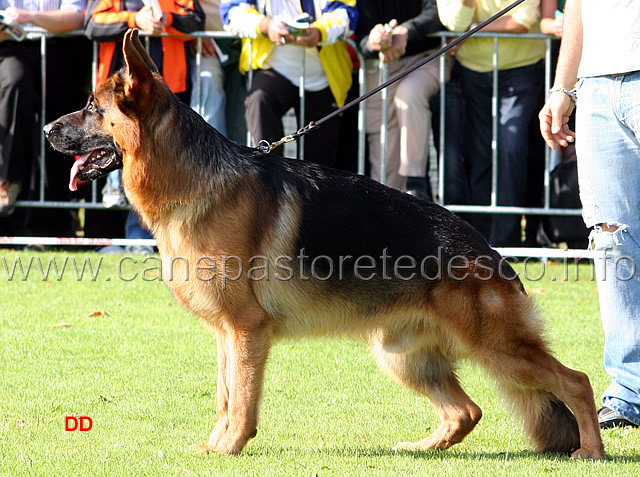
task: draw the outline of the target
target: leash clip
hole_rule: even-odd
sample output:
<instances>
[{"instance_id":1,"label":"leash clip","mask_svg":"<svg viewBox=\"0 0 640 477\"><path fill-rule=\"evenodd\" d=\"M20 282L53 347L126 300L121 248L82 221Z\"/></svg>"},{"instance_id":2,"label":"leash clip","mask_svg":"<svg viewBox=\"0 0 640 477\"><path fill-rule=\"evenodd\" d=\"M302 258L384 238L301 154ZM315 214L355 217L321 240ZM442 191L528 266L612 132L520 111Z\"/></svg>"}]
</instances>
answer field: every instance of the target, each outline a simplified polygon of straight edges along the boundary
<instances>
[{"instance_id":1,"label":"leash clip","mask_svg":"<svg viewBox=\"0 0 640 477\"><path fill-rule=\"evenodd\" d=\"M296 133L282 137L280 140L270 143L266 140L261 140L258 144L257 149L263 154L268 154L276 148L283 145L295 141L299 137L306 134L311 131L319 127L314 122L310 122L307 126L299 129Z\"/></svg>"},{"instance_id":2,"label":"leash clip","mask_svg":"<svg viewBox=\"0 0 640 477\"><path fill-rule=\"evenodd\" d=\"M265 154L269 153L272 149L272 144L265 140L261 140L258 144L257 149L261 152L259 153Z\"/></svg>"},{"instance_id":3,"label":"leash clip","mask_svg":"<svg viewBox=\"0 0 640 477\"><path fill-rule=\"evenodd\" d=\"M261 140L258 144L257 149L263 154L268 154L276 148L286 143L293 142L296 138L294 135L290 135L284 137L277 141L270 143L266 140Z\"/></svg>"}]
</instances>

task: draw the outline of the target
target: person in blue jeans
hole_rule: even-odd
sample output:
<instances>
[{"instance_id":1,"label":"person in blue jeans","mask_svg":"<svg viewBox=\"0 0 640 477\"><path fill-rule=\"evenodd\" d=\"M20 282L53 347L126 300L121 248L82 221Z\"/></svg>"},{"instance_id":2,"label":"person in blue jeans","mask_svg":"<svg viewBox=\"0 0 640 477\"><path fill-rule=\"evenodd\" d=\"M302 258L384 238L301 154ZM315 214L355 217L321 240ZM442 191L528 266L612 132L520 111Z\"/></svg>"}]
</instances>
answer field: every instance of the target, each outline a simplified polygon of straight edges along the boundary
<instances>
[{"instance_id":1,"label":"person in blue jeans","mask_svg":"<svg viewBox=\"0 0 640 477\"><path fill-rule=\"evenodd\" d=\"M640 271L640 132L640 29L640 2L633 0L609 0L604 7L599 0L566 0L563 35L554 84L546 104L539 114L542 136L551 148L565 147L575 139L581 202L585 224L593 229L590 236L590 244L593 249L602 323L604 331L604 366L612 381L601 397L603 406L598 412L601 429L619 426L640 427ZM581 105L576 110L576 134L568 127L568 120L577 100Z\"/></svg>"},{"instance_id":2,"label":"person in blue jeans","mask_svg":"<svg viewBox=\"0 0 640 477\"><path fill-rule=\"evenodd\" d=\"M206 37L201 39L202 45L202 52L199 71L196 58L197 50L197 44L195 40L188 43L188 53L189 73L192 87L190 102L191 107L201 115L207 122L221 133L233 141L244 144L247 140L247 129L244 117L244 101L247 95L243 77L238 68L238 61L240 53L241 39L221 38L215 39ZM206 16L205 30L209 32L218 32L223 30L222 20L220 14L220 0L199 0Z\"/></svg>"}]
</instances>

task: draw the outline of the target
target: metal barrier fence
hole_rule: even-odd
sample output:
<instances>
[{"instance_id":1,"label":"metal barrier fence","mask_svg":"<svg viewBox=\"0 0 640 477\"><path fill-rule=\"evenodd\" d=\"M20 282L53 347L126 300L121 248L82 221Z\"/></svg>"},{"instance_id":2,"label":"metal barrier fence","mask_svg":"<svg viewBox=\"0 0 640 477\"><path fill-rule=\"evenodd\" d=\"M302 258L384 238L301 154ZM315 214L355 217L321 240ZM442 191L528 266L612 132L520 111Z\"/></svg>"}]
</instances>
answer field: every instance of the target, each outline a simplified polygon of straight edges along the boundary
<instances>
[{"instance_id":1,"label":"metal barrier fence","mask_svg":"<svg viewBox=\"0 0 640 477\"><path fill-rule=\"evenodd\" d=\"M497 112L498 98L498 40L502 38L516 38L524 40L544 40L546 48L545 63L545 90L549 90L552 70L551 43L553 37L542 34L514 34L486 32L480 32L475 35L494 39L493 69L492 130L492 185L490 205L479 206L456 204L447 204L447 208L455 212L465 212L499 214L517 214L563 216L577 216L581 214L581 209L550 208L550 186L551 150L547 148L544 159L544 200L542 207L497 206L497 193L499 186L497 178L497 134L498 116ZM91 200L82 202L45 201L45 191L44 174L40 174L39 195L38 200L21 200L16 203L18 207L103 209L104 207L98 199L96 184L92 184ZM445 147L445 112L446 106L445 89L440 88L440 135L433 140L438 142L438 154L436 178L437 190L436 200L441 202L444 195ZM24 237L0 237L0 243L31 244L99 245L114 242L110 239L67 239ZM40 34L41 68L42 72L42 108L40 114L42 126L44 126L46 95L46 38L53 36L41 29L33 28L28 32ZM365 102L359 104L358 121L358 173L363 174L365 170ZM196 58L196 67L200 73L202 38L234 38L236 35L226 32L195 32L188 35L197 39L198 51ZM358 73L359 95L366 93L365 62L354 43L348 40L361 61ZM41 134L39 148L39 166L42 172L45 168L45 140ZM301 116L298 120L298 127L302 127L312 120L321 119L310 117L301 107ZM443 47L449 38L459 36L459 33L441 32L434 35L440 37ZM92 72L94 86L97 67L97 42L94 42ZM548 256L557 255L547 251L542 255L535 249L526 249L526 255ZM445 55L438 58L441 63L441 85L445 80ZM301 77L300 97L304 99L304 77ZM83 35L83 31L73 31L62 36ZM381 170L386 171L386 158L384 153L382 159ZM578 251L575 256L585 257L585 251ZM193 87L200 92L200 80ZM127 239L117 239L119 244L124 244ZM511 250L511 255L518 255L515 250ZM383 130L385 130L386 117L384 117ZM249 71L249 82L252 75ZM384 89L380 94L386 94ZM383 134L380 141L384 141Z\"/></svg>"}]
</instances>

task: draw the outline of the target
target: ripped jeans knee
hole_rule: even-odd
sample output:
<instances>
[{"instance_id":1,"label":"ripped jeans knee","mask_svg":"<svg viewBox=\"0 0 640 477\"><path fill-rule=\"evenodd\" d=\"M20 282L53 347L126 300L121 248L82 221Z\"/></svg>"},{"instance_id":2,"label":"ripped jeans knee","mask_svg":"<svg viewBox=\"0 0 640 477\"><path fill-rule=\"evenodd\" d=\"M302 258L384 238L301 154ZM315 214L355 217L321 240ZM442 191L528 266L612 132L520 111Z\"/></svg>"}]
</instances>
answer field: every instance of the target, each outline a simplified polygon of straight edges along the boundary
<instances>
[{"instance_id":1,"label":"ripped jeans knee","mask_svg":"<svg viewBox=\"0 0 640 477\"><path fill-rule=\"evenodd\" d=\"M631 225L618 223L609 223L605 225L596 225L589 238L590 246L594 254L594 265L597 278L601 320L604 333L604 365L607 372L611 377L611 383L602 395L602 404L616 410L632 422L640 424L640 336L640 265L640 246L634 235L639 233Z\"/></svg>"},{"instance_id":2,"label":"ripped jeans knee","mask_svg":"<svg viewBox=\"0 0 640 477\"><path fill-rule=\"evenodd\" d=\"M627 225L612 222L595 225L589 237L589 245L594 254L594 261L599 281L614 279L620 281L638 280L638 265L640 261L640 246L631 233Z\"/></svg>"}]
</instances>

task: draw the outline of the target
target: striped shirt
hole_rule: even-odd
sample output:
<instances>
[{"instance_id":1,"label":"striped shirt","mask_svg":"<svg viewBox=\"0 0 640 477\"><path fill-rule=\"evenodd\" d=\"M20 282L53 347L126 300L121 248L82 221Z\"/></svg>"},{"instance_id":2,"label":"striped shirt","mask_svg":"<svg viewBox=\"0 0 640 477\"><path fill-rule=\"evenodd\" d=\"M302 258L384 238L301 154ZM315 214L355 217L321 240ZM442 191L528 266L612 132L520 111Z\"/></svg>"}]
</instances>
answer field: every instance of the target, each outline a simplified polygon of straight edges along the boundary
<instances>
[{"instance_id":1,"label":"striped shirt","mask_svg":"<svg viewBox=\"0 0 640 477\"><path fill-rule=\"evenodd\" d=\"M57 10L70 11L77 11L82 12L86 10L87 4L87 0L0 0L0 10L4 10L10 7L12 7L23 10L36 11L53 11ZM40 35L35 33L27 33L27 39L36 39L40 38ZM24 25L27 29L35 27L30 23ZM45 35L48 37L51 35Z\"/></svg>"},{"instance_id":2,"label":"striped shirt","mask_svg":"<svg viewBox=\"0 0 640 477\"><path fill-rule=\"evenodd\" d=\"M51 11L58 10L85 11L87 4L87 0L0 0L0 10L4 10L9 7L13 7L18 9L34 11Z\"/></svg>"}]
</instances>

